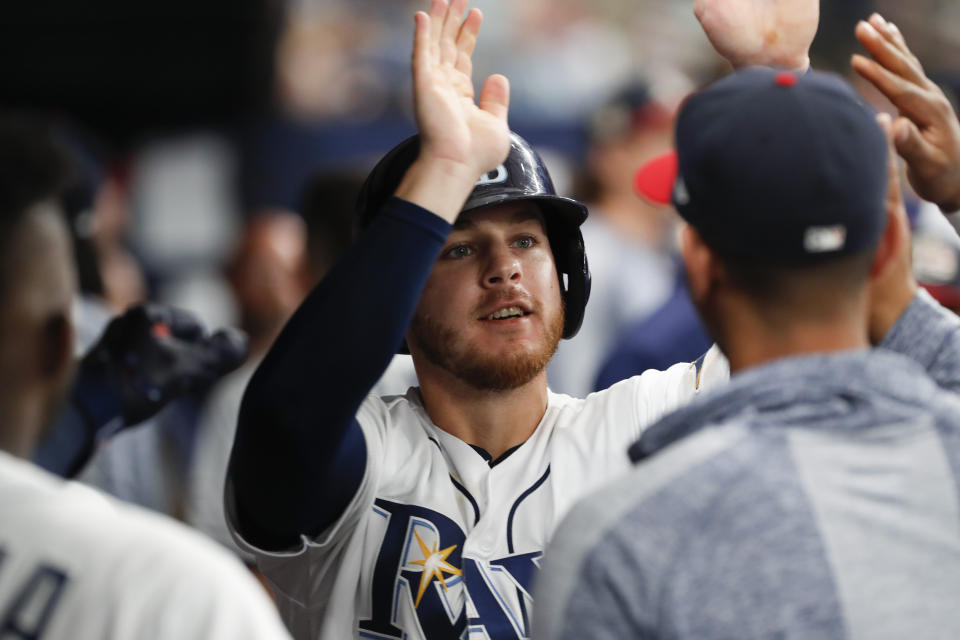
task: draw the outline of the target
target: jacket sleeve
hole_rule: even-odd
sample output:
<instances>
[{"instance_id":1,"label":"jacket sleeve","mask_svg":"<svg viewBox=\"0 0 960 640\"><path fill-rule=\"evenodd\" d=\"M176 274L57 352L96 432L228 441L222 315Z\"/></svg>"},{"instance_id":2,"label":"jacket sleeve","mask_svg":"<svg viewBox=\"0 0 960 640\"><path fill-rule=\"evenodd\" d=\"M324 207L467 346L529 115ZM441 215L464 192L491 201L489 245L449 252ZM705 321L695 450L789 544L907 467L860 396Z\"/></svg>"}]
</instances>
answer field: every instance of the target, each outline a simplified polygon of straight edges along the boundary
<instances>
[{"instance_id":1,"label":"jacket sleeve","mask_svg":"<svg viewBox=\"0 0 960 640\"><path fill-rule=\"evenodd\" d=\"M880 346L908 356L920 363L940 386L954 392L960 392L960 318L942 307L925 291L921 289L884 339Z\"/></svg>"}]
</instances>

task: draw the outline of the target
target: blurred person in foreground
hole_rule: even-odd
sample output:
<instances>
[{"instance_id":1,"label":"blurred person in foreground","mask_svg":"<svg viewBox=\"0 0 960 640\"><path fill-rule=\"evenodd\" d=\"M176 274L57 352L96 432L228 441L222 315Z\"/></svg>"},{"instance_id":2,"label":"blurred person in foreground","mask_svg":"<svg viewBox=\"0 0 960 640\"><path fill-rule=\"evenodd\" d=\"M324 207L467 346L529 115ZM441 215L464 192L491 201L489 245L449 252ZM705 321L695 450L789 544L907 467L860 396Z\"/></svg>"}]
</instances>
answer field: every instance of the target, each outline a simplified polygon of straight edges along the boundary
<instances>
[{"instance_id":1,"label":"blurred person in foreground","mask_svg":"<svg viewBox=\"0 0 960 640\"><path fill-rule=\"evenodd\" d=\"M726 362L716 348L699 364L678 364L664 372L650 371L582 399L549 392L544 368L561 337L574 335L585 307L586 266L579 226L587 215L581 203L558 197L537 154L507 127L509 86L504 76L490 76L474 102L471 59L482 17L462 0L434 0L428 13L416 13L413 65L418 136L395 147L371 172L360 210L368 224L355 245L293 315L258 368L243 399L224 500L237 543L255 555L293 632L302 638L448 638L482 634L494 639L529 637L531 616L541 604L532 597L532 584L557 523L579 496L629 470L626 448L656 419L726 378ZM877 300L877 341L907 351L911 345L896 342L898 323L910 322L911 312L939 318L937 309L896 280L886 305ZM367 394L392 356L405 342L413 357L420 385L402 396L378 397ZM752 13L729 16L735 26Z\"/></svg>"},{"instance_id":2,"label":"blurred person in foreground","mask_svg":"<svg viewBox=\"0 0 960 640\"><path fill-rule=\"evenodd\" d=\"M287 636L265 593L235 560L207 540L169 520L118 503L100 493L47 474L26 461L59 409L69 388L74 370L71 310L76 284L69 237L57 199L67 162L45 128L24 119L5 116L0 119L0 243L0 457L0 504L4 505L0 529L0 635L27 638L225 638L282 638Z\"/></svg>"},{"instance_id":3,"label":"blurred person in foreground","mask_svg":"<svg viewBox=\"0 0 960 640\"><path fill-rule=\"evenodd\" d=\"M637 181L652 197L670 198L684 220L682 249L693 301L730 363L731 381L652 425L630 449L633 471L575 507L558 529L539 580L536 638L754 638L787 637L850 638L952 638L960 624L960 502L960 322L917 290L910 264L909 228L900 190L893 141L916 123L876 116L840 78L823 74L753 68L740 71L688 99L678 117L675 155L641 171ZM891 80L907 74L907 64L890 73L891 59L911 57L897 33L876 16L860 26L884 41L878 60ZM941 171L923 173L931 154L907 152L912 179L944 209L952 207L953 189L933 190ZM943 171L960 168L960 129L948 125L937 149ZM889 349L871 349L890 310L904 309L881 343ZM941 94L932 93L910 106L941 110ZM941 112L939 126L954 114ZM885 57L887 44L898 54Z\"/></svg>"}]
</instances>

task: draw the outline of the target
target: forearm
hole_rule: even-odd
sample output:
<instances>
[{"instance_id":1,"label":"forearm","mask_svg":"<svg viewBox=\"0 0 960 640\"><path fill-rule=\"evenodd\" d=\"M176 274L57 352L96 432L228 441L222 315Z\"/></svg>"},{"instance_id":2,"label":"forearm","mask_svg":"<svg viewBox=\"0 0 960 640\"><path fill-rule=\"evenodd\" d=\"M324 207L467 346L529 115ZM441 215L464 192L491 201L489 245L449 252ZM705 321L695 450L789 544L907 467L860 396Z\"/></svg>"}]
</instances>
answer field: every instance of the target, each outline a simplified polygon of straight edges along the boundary
<instances>
[{"instance_id":1,"label":"forearm","mask_svg":"<svg viewBox=\"0 0 960 640\"><path fill-rule=\"evenodd\" d=\"M396 192L397 197L430 211L452 224L456 219L463 205L480 176L479 172L474 168L460 163L441 159L425 158L422 154L408 169Z\"/></svg>"},{"instance_id":2,"label":"forearm","mask_svg":"<svg viewBox=\"0 0 960 640\"><path fill-rule=\"evenodd\" d=\"M121 392L93 367L85 361L79 366L78 375L63 411L39 443L34 453L34 463L50 472L68 478L75 476L89 461L98 443L123 425L123 401Z\"/></svg>"},{"instance_id":3,"label":"forearm","mask_svg":"<svg viewBox=\"0 0 960 640\"><path fill-rule=\"evenodd\" d=\"M925 291L920 291L887 334L879 346L907 355L921 364L941 387L956 392L960 392L960 318L942 308Z\"/></svg>"},{"instance_id":4,"label":"forearm","mask_svg":"<svg viewBox=\"0 0 960 640\"><path fill-rule=\"evenodd\" d=\"M420 208L395 199L373 221L347 256L308 297L290 320L256 372L244 396L231 463L231 473L244 534L257 533L268 542L294 541L300 533L315 534L336 520L359 486L366 458L362 434L353 416L400 346L423 287L451 225Z\"/></svg>"}]
</instances>

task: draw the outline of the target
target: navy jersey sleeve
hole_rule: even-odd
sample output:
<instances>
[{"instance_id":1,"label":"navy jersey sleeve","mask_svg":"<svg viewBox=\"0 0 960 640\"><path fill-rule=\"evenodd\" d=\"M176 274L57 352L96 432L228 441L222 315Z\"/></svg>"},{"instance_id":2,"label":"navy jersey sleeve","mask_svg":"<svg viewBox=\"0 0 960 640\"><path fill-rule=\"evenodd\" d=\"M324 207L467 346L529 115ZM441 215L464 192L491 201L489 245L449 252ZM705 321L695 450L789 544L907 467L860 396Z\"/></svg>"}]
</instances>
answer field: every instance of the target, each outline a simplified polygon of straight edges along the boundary
<instances>
[{"instance_id":1,"label":"navy jersey sleeve","mask_svg":"<svg viewBox=\"0 0 960 640\"><path fill-rule=\"evenodd\" d=\"M394 198L386 204L351 250L305 300L291 318L256 371L244 395L229 471L235 492L237 529L248 541L264 549L282 549L296 543L301 534L316 535L337 520L360 485L366 464L366 450L361 429L355 418L358 407L385 370L401 344L421 292L452 225L414 204Z\"/></svg>"}]
</instances>

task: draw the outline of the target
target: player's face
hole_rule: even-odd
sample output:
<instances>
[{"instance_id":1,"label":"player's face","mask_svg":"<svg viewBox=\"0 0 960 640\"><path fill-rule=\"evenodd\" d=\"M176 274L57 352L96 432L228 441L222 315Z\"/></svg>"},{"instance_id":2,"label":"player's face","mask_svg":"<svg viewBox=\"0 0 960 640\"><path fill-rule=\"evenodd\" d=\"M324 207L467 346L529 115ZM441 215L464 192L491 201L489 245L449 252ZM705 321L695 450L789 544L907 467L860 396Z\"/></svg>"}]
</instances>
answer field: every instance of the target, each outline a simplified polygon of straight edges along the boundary
<instances>
[{"instance_id":1,"label":"player's face","mask_svg":"<svg viewBox=\"0 0 960 640\"><path fill-rule=\"evenodd\" d=\"M518 387L528 382L543 370L556 349L563 327L563 310L558 278L542 215L533 203L511 203L481 209L461 216L444 246L419 301L408 337L414 355L421 354L429 361L479 389L504 390Z\"/></svg>"}]
</instances>

